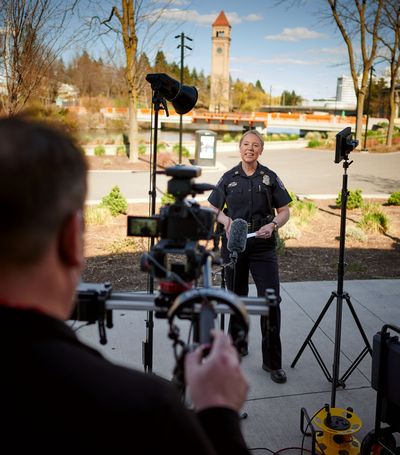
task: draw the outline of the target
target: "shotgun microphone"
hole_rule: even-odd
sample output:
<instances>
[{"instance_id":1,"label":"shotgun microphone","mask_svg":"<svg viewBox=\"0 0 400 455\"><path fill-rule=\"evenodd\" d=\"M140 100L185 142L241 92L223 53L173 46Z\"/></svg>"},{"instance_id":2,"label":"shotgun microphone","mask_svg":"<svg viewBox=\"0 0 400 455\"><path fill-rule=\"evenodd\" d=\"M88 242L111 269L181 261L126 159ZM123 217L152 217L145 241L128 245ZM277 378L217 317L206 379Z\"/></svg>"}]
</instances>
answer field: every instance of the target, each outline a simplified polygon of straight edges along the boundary
<instances>
[{"instance_id":1,"label":"shotgun microphone","mask_svg":"<svg viewBox=\"0 0 400 455\"><path fill-rule=\"evenodd\" d=\"M238 219L233 220L230 231L230 235L227 243L227 247L230 253L230 258L235 264L239 253L241 253L245 251L247 241L248 225L246 221L242 219L238 218Z\"/></svg>"}]
</instances>

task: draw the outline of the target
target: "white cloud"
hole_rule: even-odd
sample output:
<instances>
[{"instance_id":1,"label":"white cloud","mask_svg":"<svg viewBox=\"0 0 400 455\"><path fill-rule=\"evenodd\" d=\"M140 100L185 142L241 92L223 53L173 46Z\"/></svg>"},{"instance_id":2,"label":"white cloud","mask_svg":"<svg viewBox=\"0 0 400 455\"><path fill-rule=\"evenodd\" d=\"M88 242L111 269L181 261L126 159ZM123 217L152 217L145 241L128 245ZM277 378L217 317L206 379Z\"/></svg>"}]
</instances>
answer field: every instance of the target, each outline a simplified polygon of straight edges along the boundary
<instances>
[{"instance_id":1,"label":"white cloud","mask_svg":"<svg viewBox=\"0 0 400 455\"><path fill-rule=\"evenodd\" d=\"M261 15L252 13L248 15L243 18L246 21L253 22L262 20L264 18Z\"/></svg>"},{"instance_id":2,"label":"white cloud","mask_svg":"<svg viewBox=\"0 0 400 455\"><path fill-rule=\"evenodd\" d=\"M176 21L194 22L200 25L209 26L213 23L218 16L219 12L208 14L201 14L195 10L188 10L176 8L171 8L160 11L160 17L165 20ZM246 16L242 18L238 13L234 12L226 12L225 14L228 20L231 25L235 25L240 24L243 20L251 22L262 20L262 16L253 13ZM176 0L178 2L185 0Z\"/></svg>"},{"instance_id":3,"label":"white cloud","mask_svg":"<svg viewBox=\"0 0 400 455\"><path fill-rule=\"evenodd\" d=\"M153 3L164 3L169 5L170 6L186 6L190 4L191 2L188 0L153 0Z\"/></svg>"},{"instance_id":4,"label":"white cloud","mask_svg":"<svg viewBox=\"0 0 400 455\"><path fill-rule=\"evenodd\" d=\"M284 28L280 34L274 35L268 35L264 37L267 40L275 41L279 41L296 42L301 40L310 39L326 38L328 35L310 30L304 27L297 27L295 28Z\"/></svg>"}]
</instances>

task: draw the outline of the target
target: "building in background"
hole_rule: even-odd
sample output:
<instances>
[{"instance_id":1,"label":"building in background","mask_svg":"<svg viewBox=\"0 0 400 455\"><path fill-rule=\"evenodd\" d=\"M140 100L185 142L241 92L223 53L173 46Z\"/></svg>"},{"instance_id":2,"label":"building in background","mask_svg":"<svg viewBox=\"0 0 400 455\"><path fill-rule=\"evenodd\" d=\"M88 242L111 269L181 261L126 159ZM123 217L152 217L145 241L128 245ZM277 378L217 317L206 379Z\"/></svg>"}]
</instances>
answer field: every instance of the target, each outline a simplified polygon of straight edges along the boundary
<instances>
[{"instance_id":1,"label":"building in background","mask_svg":"<svg viewBox=\"0 0 400 455\"><path fill-rule=\"evenodd\" d=\"M337 78L336 101L338 103L356 106L357 104L357 99L356 94L354 89L353 80L351 76L342 75L342 76Z\"/></svg>"},{"instance_id":2,"label":"building in background","mask_svg":"<svg viewBox=\"0 0 400 455\"><path fill-rule=\"evenodd\" d=\"M231 39L231 26L228 21L224 12L222 10L212 25L212 51L211 74L210 101L209 112L228 112L230 104L229 95L230 91L229 76L230 45Z\"/></svg>"}]
</instances>

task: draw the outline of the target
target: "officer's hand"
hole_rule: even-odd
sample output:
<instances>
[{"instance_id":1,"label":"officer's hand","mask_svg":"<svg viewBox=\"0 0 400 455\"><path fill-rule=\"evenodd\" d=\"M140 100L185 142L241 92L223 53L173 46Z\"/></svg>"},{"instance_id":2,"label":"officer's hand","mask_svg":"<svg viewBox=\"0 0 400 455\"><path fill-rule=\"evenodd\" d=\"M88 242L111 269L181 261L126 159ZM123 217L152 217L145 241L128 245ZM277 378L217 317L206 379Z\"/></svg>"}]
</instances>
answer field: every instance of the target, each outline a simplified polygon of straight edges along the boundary
<instances>
[{"instance_id":1,"label":"officer's hand","mask_svg":"<svg viewBox=\"0 0 400 455\"><path fill-rule=\"evenodd\" d=\"M266 239L271 238L275 229L275 225L273 223L269 223L269 224L264 225L257 231L256 232L256 237Z\"/></svg>"}]
</instances>

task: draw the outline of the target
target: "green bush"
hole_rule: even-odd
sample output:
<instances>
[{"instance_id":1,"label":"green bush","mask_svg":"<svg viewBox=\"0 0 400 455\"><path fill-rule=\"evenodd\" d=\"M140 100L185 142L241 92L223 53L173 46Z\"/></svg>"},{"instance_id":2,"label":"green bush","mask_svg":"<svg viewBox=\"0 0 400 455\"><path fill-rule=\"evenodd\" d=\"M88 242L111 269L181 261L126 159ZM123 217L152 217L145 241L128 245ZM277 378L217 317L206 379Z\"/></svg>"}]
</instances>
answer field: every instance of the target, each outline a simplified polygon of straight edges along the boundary
<instances>
[{"instance_id":1,"label":"green bush","mask_svg":"<svg viewBox=\"0 0 400 455\"><path fill-rule=\"evenodd\" d=\"M299 200L292 205L291 210L293 218L298 218L299 224L303 224L308 223L311 218L315 215L317 208L315 203L311 201L303 200Z\"/></svg>"},{"instance_id":2,"label":"green bush","mask_svg":"<svg viewBox=\"0 0 400 455\"><path fill-rule=\"evenodd\" d=\"M222 142L232 142L233 140L233 139L230 133L225 133L222 138Z\"/></svg>"},{"instance_id":3,"label":"green bush","mask_svg":"<svg viewBox=\"0 0 400 455\"><path fill-rule=\"evenodd\" d=\"M385 233L389 228L389 220L387 216L383 212L379 204L375 203L368 203L363 206L362 211L362 217L358 225L362 230L369 232L381 232Z\"/></svg>"},{"instance_id":4,"label":"green bush","mask_svg":"<svg viewBox=\"0 0 400 455\"><path fill-rule=\"evenodd\" d=\"M399 206L400 204L400 191L398 192L396 192L392 193L388 199L387 204L390 205L394 205Z\"/></svg>"},{"instance_id":5,"label":"green bush","mask_svg":"<svg viewBox=\"0 0 400 455\"><path fill-rule=\"evenodd\" d=\"M86 206L84 213L85 225L103 225L111 222L112 216L108 207L90 206Z\"/></svg>"},{"instance_id":6,"label":"green bush","mask_svg":"<svg viewBox=\"0 0 400 455\"><path fill-rule=\"evenodd\" d=\"M102 145L97 145L94 150L94 155L97 156L104 156L105 154L105 147Z\"/></svg>"},{"instance_id":7,"label":"green bush","mask_svg":"<svg viewBox=\"0 0 400 455\"><path fill-rule=\"evenodd\" d=\"M163 205L163 206L168 204L172 204L175 200L172 194L165 192L162 197L161 200L161 205Z\"/></svg>"},{"instance_id":8,"label":"green bush","mask_svg":"<svg viewBox=\"0 0 400 455\"><path fill-rule=\"evenodd\" d=\"M367 237L365 233L359 226L351 225L347 228L346 234L346 238L348 238L356 240L360 242L365 242L367 241Z\"/></svg>"},{"instance_id":9,"label":"green bush","mask_svg":"<svg viewBox=\"0 0 400 455\"><path fill-rule=\"evenodd\" d=\"M298 197L297 196L294 192L290 191L289 190L289 194L292 200L289 204L289 207L291 207L298 201Z\"/></svg>"},{"instance_id":10,"label":"green bush","mask_svg":"<svg viewBox=\"0 0 400 455\"><path fill-rule=\"evenodd\" d=\"M127 153L125 145L119 145L116 150L117 156L127 156Z\"/></svg>"},{"instance_id":11,"label":"green bush","mask_svg":"<svg viewBox=\"0 0 400 455\"><path fill-rule=\"evenodd\" d=\"M355 189L357 190L349 190L347 200L347 209L351 209L350 210L361 207L363 203L363 199L361 194L363 190L359 189ZM341 191L336 199L336 205L341 208L342 202L342 194Z\"/></svg>"},{"instance_id":12,"label":"green bush","mask_svg":"<svg viewBox=\"0 0 400 455\"><path fill-rule=\"evenodd\" d=\"M190 157L190 151L184 146L182 146L182 156L188 158ZM173 145L173 152L177 154L179 157L179 145L178 143Z\"/></svg>"},{"instance_id":13,"label":"green bush","mask_svg":"<svg viewBox=\"0 0 400 455\"><path fill-rule=\"evenodd\" d=\"M146 153L147 149L145 144L141 143L142 144L139 144L138 148L138 152L139 156L144 155Z\"/></svg>"},{"instance_id":14,"label":"green bush","mask_svg":"<svg viewBox=\"0 0 400 455\"><path fill-rule=\"evenodd\" d=\"M114 186L108 196L103 197L100 206L103 207L107 207L110 211L113 216L117 216L119 214L126 214L128 206L127 199L121 194L119 186Z\"/></svg>"},{"instance_id":15,"label":"green bush","mask_svg":"<svg viewBox=\"0 0 400 455\"><path fill-rule=\"evenodd\" d=\"M313 139L309 141L307 147L309 148L313 148L317 147L321 145L321 142L315 139Z\"/></svg>"}]
</instances>

